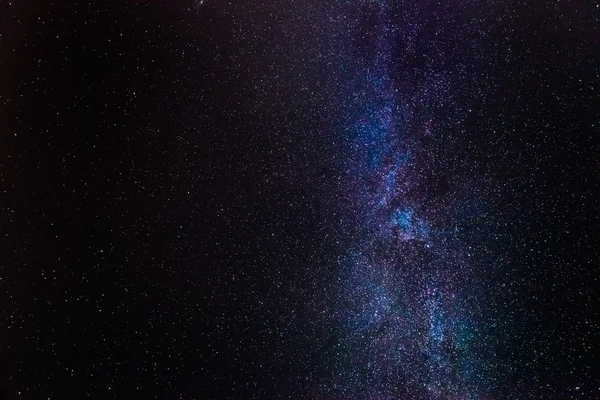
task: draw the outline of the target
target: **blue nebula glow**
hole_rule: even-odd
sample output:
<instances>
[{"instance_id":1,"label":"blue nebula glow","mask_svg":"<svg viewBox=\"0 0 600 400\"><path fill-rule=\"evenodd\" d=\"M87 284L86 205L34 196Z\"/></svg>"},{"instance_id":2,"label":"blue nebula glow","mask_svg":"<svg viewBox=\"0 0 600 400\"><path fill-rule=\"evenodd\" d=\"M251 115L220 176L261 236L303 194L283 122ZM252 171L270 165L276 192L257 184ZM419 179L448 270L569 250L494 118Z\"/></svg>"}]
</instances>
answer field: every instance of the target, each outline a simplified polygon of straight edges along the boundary
<instances>
[{"instance_id":1,"label":"blue nebula glow","mask_svg":"<svg viewBox=\"0 0 600 400\"><path fill-rule=\"evenodd\" d=\"M421 111L414 110L400 88L395 86L390 74L389 56L394 38L386 22L386 6L380 2L377 51L371 66L361 63L345 66L348 73L348 97L354 100L354 106L349 125L343 132L352 154L347 161L350 178L348 183L357 214L355 218L363 235L355 238L339 261L340 301L344 306L338 312L345 351L337 358L337 377L333 386L343 389L343 395L354 393L350 398L369 398L374 393L383 393L389 398L399 386L412 393L432 393L439 398L476 398L477 377L473 372L476 368L477 359L472 351L474 324L467 316L469 303L463 300L462 275L471 269L463 263L466 258L453 230L436 224L433 212L425 207L421 189L425 185L419 162L427 157L417 157L427 152L426 142L422 141L411 132L417 121L424 121L418 129L422 138L429 132L434 114L427 106ZM425 97L430 88L426 85L421 91Z\"/></svg>"}]
</instances>

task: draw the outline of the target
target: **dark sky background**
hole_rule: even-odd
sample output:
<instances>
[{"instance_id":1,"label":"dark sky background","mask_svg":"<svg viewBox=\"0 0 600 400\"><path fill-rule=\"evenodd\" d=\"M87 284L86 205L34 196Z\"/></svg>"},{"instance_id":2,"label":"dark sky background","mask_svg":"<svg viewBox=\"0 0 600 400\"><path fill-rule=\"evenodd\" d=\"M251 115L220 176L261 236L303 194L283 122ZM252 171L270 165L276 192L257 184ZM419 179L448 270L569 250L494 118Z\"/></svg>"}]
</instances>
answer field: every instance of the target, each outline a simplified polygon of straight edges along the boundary
<instances>
[{"instance_id":1,"label":"dark sky background","mask_svg":"<svg viewBox=\"0 0 600 400\"><path fill-rule=\"evenodd\" d=\"M81 398L242 399L340 399L332 386L339 335L336 260L354 233L343 178L348 149L343 135L352 107L341 100L348 57L367 57L374 50L364 1L349 10L340 2L156 1L56 2L0 0L0 388L5 399ZM486 399L600 399L598 294L599 232L598 192L600 101L600 37L598 8L586 2L513 2L490 10L489 19L472 22L481 33L472 60L458 59L463 53L440 55L440 68L449 71L471 62L479 75L463 75L456 97L474 109L463 125L466 136L439 151L443 170L454 171L449 154L454 152L469 163L484 164L496 210L491 224L481 214L474 222L482 234L464 238L478 253L479 264L494 265L484 281L481 331L490 332L487 353L494 375ZM408 87L415 78L400 72L421 65L398 52L392 78ZM424 33L414 51L428 53L437 42ZM428 111L450 121L461 112L449 107ZM346 398L373 399L366 389ZM425 27L434 23L424 13L415 17ZM355 26L355 33L339 30L342 11L345 26Z\"/></svg>"}]
</instances>

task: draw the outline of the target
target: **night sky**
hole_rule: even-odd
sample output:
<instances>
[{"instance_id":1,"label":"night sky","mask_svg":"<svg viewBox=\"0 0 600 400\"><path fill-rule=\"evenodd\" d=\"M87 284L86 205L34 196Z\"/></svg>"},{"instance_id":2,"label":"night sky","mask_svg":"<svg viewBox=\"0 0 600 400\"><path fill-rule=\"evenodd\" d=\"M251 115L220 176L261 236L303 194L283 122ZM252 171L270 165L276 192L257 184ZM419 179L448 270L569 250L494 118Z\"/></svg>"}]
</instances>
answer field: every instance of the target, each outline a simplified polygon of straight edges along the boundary
<instances>
[{"instance_id":1,"label":"night sky","mask_svg":"<svg viewBox=\"0 0 600 400\"><path fill-rule=\"evenodd\" d=\"M600 399L600 52L600 7L584 0L545 1L257 0L68 1L0 0L0 399L216 399L415 400Z\"/></svg>"}]
</instances>

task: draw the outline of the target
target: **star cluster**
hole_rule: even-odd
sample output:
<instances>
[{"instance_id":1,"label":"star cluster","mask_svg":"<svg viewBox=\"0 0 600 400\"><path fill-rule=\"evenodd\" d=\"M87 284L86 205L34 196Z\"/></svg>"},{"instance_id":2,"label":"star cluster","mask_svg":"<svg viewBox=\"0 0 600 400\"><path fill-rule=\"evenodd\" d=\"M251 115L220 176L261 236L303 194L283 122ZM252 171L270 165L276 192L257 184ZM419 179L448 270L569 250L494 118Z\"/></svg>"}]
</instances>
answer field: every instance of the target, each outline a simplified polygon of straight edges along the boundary
<instances>
[{"instance_id":1,"label":"star cluster","mask_svg":"<svg viewBox=\"0 0 600 400\"><path fill-rule=\"evenodd\" d=\"M441 120L448 107L453 107L455 121L463 118L468 105L449 95L460 90L453 71L445 71L437 66L435 60L412 71L400 71L411 76L399 80L392 55L398 51L409 54L413 42L421 33L413 18L405 20L394 14L395 9L383 2L361 11L363 20L372 21L373 51L350 64L346 96L353 99L345 134L350 147L346 175L354 223L360 227L339 261L339 277L342 287L340 318L343 329L342 349L337 365L341 379L336 385L344 395L352 394L372 398L384 398L409 394L422 398L477 398L487 385L489 370L477 350L477 340L484 340L479 333L477 316L482 299L477 286L488 271L471 259L469 245L460 239L467 233L460 213L472 203L485 206L485 200L476 195L476 179L464 179L454 171L448 174L447 154L435 144L457 128ZM471 175L482 173L475 168L468 166ZM406 26L414 38L404 36ZM406 80L414 83L412 88L405 87ZM465 140L458 135L452 140Z\"/></svg>"}]
</instances>

